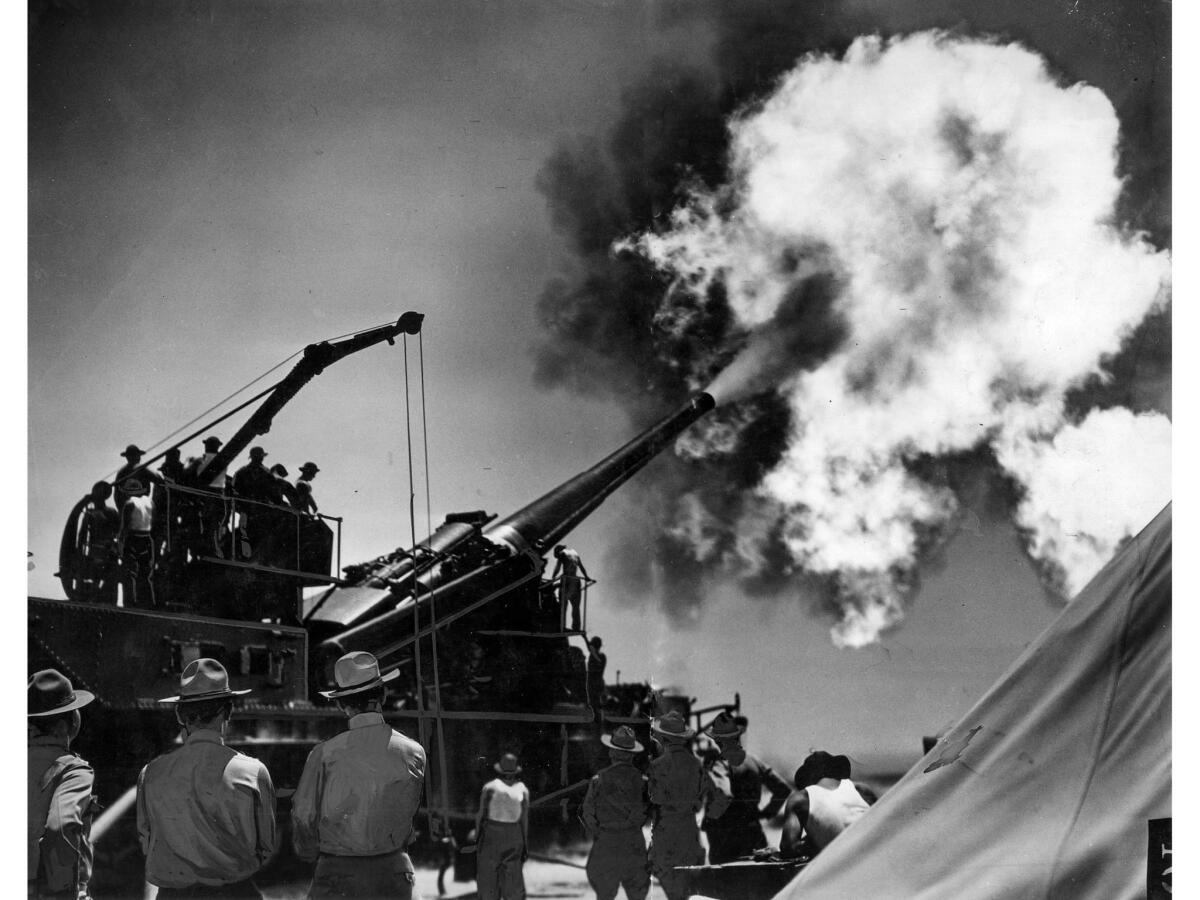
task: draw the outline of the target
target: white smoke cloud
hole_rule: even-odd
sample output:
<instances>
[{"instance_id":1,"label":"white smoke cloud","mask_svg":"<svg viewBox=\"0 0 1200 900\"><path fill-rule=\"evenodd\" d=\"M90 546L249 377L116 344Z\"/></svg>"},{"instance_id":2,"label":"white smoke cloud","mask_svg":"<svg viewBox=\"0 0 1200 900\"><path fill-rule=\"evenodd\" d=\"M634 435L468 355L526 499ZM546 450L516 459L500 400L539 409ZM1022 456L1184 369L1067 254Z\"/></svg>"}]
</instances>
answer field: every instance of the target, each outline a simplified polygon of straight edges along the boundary
<instances>
[{"instance_id":1,"label":"white smoke cloud","mask_svg":"<svg viewBox=\"0 0 1200 900\"><path fill-rule=\"evenodd\" d=\"M1034 554L1062 572L1062 583L1072 592L1169 491L1169 467L1148 467L1120 491L1089 491L1084 502L1069 486L1114 477L1125 431L1159 449L1170 442L1168 421L1098 413L1076 428L1064 419L1064 394L1091 374L1168 292L1169 256L1115 223L1118 122L1110 101L1096 88L1058 85L1038 55L1019 46L924 33L897 39L859 38L841 59L817 55L804 59L765 101L732 121L729 185L716 192L697 191L664 233L647 233L627 242L674 277L670 303L678 311L682 295L703 306L708 288L722 282L740 324L751 334L742 355L710 387L722 402L761 388L768 375L790 403L795 429L783 458L759 487L762 502L782 510L784 542L798 566L833 580L843 613L832 635L838 645L863 645L901 618L906 584L917 563L922 538L950 522L957 508L953 494L917 479L906 463L992 443L1002 464L1029 490L1019 515ZM807 372L780 355L780 314L803 283L818 274L838 287L832 309L846 335L837 350ZM692 530L704 517L688 508ZM1082 459L1088 474L1072 475Z\"/></svg>"}]
</instances>

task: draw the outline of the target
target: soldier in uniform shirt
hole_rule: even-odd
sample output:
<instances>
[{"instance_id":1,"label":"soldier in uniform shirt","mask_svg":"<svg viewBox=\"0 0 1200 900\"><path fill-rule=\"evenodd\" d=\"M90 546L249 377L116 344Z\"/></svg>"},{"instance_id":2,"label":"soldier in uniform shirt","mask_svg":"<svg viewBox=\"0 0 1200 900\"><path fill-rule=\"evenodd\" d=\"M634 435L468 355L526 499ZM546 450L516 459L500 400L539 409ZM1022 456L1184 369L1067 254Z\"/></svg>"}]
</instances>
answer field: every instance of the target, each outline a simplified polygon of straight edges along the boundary
<instances>
[{"instance_id":1,"label":"soldier in uniform shirt","mask_svg":"<svg viewBox=\"0 0 1200 900\"><path fill-rule=\"evenodd\" d=\"M32 674L28 684L28 807L27 826L28 848L28 897L43 900L72 900L86 896L92 869L93 855L89 836L93 798L94 773L88 763L70 751L70 744L79 731L81 723L80 709L93 701L95 695L85 690L74 690L71 681L53 668Z\"/></svg>"},{"instance_id":2,"label":"soldier in uniform shirt","mask_svg":"<svg viewBox=\"0 0 1200 900\"><path fill-rule=\"evenodd\" d=\"M646 844L642 829L649 816L645 777L633 764L634 757L644 749L628 726L620 726L611 735L603 735L600 740L609 750L611 765L593 776L583 803L581 815L583 823L593 840L586 867L588 881L599 900L614 900L620 888L624 888L627 900L644 900L650 888L650 874L646 856Z\"/></svg>"},{"instance_id":3,"label":"soldier in uniform shirt","mask_svg":"<svg viewBox=\"0 0 1200 900\"><path fill-rule=\"evenodd\" d=\"M175 704L175 714L185 733L183 745L151 761L138 778L137 819L139 838L146 861L146 881L158 887L158 900L182 900L188 898L262 898L251 879L274 853L276 845L274 787L265 765L224 745L224 733L236 698L250 690L231 690L225 668L215 659L201 658L189 663L182 673L179 694L159 701Z\"/></svg>"},{"instance_id":4,"label":"soldier in uniform shirt","mask_svg":"<svg viewBox=\"0 0 1200 900\"><path fill-rule=\"evenodd\" d=\"M703 826L709 842L709 863L714 865L752 856L755 850L766 847L768 842L759 819L775 817L781 811L791 792L791 785L767 765L745 751L740 742L746 727L746 719L721 713L707 730L720 748L721 754L711 767L710 774L717 789L731 797L730 806L719 819L705 818ZM770 791L770 801L760 809L763 787Z\"/></svg>"},{"instance_id":5,"label":"soldier in uniform shirt","mask_svg":"<svg viewBox=\"0 0 1200 900\"><path fill-rule=\"evenodd\" d=\"M348 718L348 730L316 746L309 754L292 802L293 844L300 859L317 859L308 900L328 898L393 898L407 900L413 896L414 868L405 849L412 836L412 820L420 804L426 764L425 752L419 743L392 729L382 715L387 683L399 675L396 670L381 676L376 658L368 652L358 651L343 655L335 664L336 689L321 694L336 701Z\"/></svg>"},{"instance_id":6,"label":"soldier in uniform shirt","mask_svg":"<svg viewBox=\"0 0 1200 900\"><path fill-rule=\"evenodd\" d=\"M669 900L686 900L689 894L686 877L674 871L675 867L701 865L704 861L704 850L700 842L696 814L706 807L709 818L719 818L728 806L730 797L717 791L700 761L690 750L689 741L696 734L676 709L651 721L651 734L662 748L662 753L649 764L649 798L655 810L649 857L652 872L658 879Z\"/></svg>"}]
</instances>

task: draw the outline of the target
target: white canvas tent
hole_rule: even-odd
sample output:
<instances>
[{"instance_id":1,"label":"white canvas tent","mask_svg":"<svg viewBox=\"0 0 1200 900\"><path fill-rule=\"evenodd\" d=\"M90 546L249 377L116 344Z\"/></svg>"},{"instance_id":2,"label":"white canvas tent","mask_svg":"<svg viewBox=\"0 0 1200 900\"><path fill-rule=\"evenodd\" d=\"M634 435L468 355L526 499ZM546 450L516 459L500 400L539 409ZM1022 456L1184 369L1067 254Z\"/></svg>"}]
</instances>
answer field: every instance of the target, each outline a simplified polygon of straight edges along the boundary
<instances>
[{"instance_id":1,"label":"white canvas tent","mask_svg":"<svg viewBox=\"0 0 1200 900\"><path fill-rule=\"evenodd\" d=\"M985 695L881 801L837 839L776 897L788 900L867 898L1040 899L1081 897L1110 899L1146 897L1148 820L1171 817L1171 509L1170 504L1103 569Z\"/></svg>"}]
</instances>

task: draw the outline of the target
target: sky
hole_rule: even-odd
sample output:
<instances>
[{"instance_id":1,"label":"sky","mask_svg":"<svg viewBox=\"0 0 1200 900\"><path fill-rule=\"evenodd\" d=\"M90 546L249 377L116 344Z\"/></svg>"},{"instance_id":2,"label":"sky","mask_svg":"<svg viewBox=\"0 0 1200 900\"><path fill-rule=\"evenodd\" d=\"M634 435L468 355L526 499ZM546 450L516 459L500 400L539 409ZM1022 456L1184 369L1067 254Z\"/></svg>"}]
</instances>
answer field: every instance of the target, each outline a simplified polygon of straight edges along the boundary
<instances>
[{"instance_id":1,"label":"sky","mask_svg":"<svg viewBox=\"0 0 1200 900\"><path fill-rule=\"evenodd\" d=\"M843 52L855 36L943 27L966 39L986 32L1042 51L1059 79L1097 84L1121 123L1119 220L1144 231L1157 251L1172 246L1168 23L1161 9L1118 3L590 3L36 3L31 6L28 78L28 540L31 595L62 597L54 572L63 520L92 483L116 470L126 443L148 446L309 343L393 320L409 308L422 312L431 516L477 508L504 515L585 468L686 397L690 382L678 373L693 345L646 337L646 310L661 299L664 283L616 268L610 241L661 226L688 178L712 187L725 177L726 116L768 91L805 51ZM1061 608L1014 526L1008 482L968 453L947 464L959 507L952 526L915 563L901 618L862 648L835 645L829 596L791 568L750 589L741 574L670 554L644 537L663 526L646 505L705 475L674 458L655 461L569 537L598 581L590 596L588 630L604 638L610 677L679 686L706 705L740 696L752 723L749 744L790 771L812 747L844 752L869 769L894 769L918 757L922 738L948 725L988 687ZM258 443L293 472L310 458L322 467L314 488L322 510L344 517L343 563L365 560L409 541L403 347L379 345L340 362L306 386ZM1160 314L1098 378L1069 394L1078 409L1121 407L1170 416L1170 313ZM423 532L425 499L418 457L418 532Z\"/></svg>"}]
</instances>

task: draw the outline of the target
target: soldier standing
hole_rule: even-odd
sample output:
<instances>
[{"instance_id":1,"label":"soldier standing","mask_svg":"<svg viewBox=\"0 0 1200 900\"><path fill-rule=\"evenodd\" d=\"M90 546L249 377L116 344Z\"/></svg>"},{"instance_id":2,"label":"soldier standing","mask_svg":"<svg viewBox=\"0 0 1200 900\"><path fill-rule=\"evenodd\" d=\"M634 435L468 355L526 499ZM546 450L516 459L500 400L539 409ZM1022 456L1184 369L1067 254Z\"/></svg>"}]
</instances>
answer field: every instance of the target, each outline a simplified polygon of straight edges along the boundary
<instances>
[{"instance_id":1,"label":"soldier standing","mask_svg":"<svg viewBox=\"0 0 1200 900\"><path fill-rule=\"evenodd\" d=\"M650 888L650 875L642 829L649 815L645 777L633 764L634 757L644 749L628 726L620 726L610 735L601 736L601 741L609 750L611 765L593 776L582 806L582 821L593 841L586 868L588 881L599 900L614 900L620 888L624 888L627 900L644 900Z\"/></svg>"},{"instance_id":2,"label":"soldier standing","mask_svg":"<svg viewBox=\"0 0 1200 900\"><path fill-rule=\"evenodd\" d=\"M300 468L300 474L295 487L298 498L298 508L308 513L315 514L318 508L312 493L312 481L320 470L315 463L310 461L304 463Z\"/></svg>"},{"instance_id":3,"label":"soldier standing","mask_svg":"<svg viewBox=\"0 0 1200 900\"><path fill-rule=\"evenodd\" d=\"M215 659L201 658L189 663L181 675L179 694L159 701L175 704L175 714L185 733L183 745L144 766L138 780L137 819L140 842L146 861L146 880L158 887L158 900L182 900L186 898L262 898L251 879L275 851L275 795L271 778L263 763L225 746L224 735L236 697L250 692L230 689L226 669Z\"/></svg>"},{"instance_id":4,"label":"soldier standing","mask_svg":"<svg viewBox=\"0 0 1200 900\"><path fill-rule=\"evenodd\" d=\"M717 790L729 796L731 803L719 819L705 818L703 825L709 844L709 863L716 865L752 855L755 850L766 847L768 842L759 819L773 817L781 811L791 792L791 786L769 766L746 752L740 743L748 721L743 717L735 717L723 712L713 722L707 731L720 747L720 756L712 765L710 773ZM759 808L764 786L770 791L770 799L765 807Z\"/></svg>"},{"instance_id":5,"label":"soldier standing","mask_svg":"<svg viewBox=\"0 0 1200 900\"><path fill-rule=\"evenodd\" d=\"M566 611L569 605L571 612L571 630L577 631L581 630L580 610L583 582L589 577L578 552L563 545L557 545L554 549L556 564L551 576L551 581L558 579L561 571L561 579L559 585L560 614L565 623Z\"/></svg>"},{"instance_id":6,"label":"soldier standing","mask_svg":"<svg viewBox=\"0 0 1200 900\"><path fill-rule=\"evenodd\" d=\"M28 809L27 826L28 848L28 898L72 900L86 896L92 869L93 854L89 836L93 798L94 773L88 763L70 751L70 743L78 734L81 724L80 709L93 701L95 695L85 690L74 690L70 680L53 668L33 673L28 684Z\"/></svg>"},{"instance_id":7,"label":"soldier standing","mask_svg":"<svg viewBox=\"0 0 1200 900\"><path fill-rule=\"evenodd\" d=\"M131 496L149 492L154 484L161 484L161 478L140 463L145 453L135 444L129 444L121 454L127 461L117 472L114 478L114 502L117 509L121 509L127 499Z\"/></svg>"},{"instance_id":8,"label":"soldier standing","mask_svg":"<svg viewBox=\"0 0 1200 900\"><path fill-rule=\"evenodd\" d=\"M686 900L689 894L686 876L674 871L675 867L701 865L704 861L704 850L700 842L696 814L707 805L709 818L719 818L728 806L729 797L717 791L699 759L690 751L689 741L696 734L676 709L651 721L651 733L663 752L649 764L649 797L655 811L649 856L651 870L661 884L669 900Z\"/></svg>"},{"instance_id":9,"label":"soldier standing","mask_svg":"<svg viewBox=\"0 0 1200 900\"><path fill-rule=\"evenodd\" d=\"M484 785L476 818L476 829L478 853L477 878L479 900L524 900L526 895L522 866L528 855L529 790L519 778L522 769L515 754L505 753L494 767L499 777Z\"/></svg>"},{"instance_id":10,"label":"soldier standing","mask_svg":"<svg viewBox=\"0 0 1200 900\"><path fill-rule=\"evenodd\" d=\"M336 689L321 694L336 701L348 720L348 730L316 746L309 754L294 796L292 812L294 846L298 857L317 860L308 900L328 898L395 898L407 900L413 896L414 868L405 849L412 835L412 820L420 804L426 764L425 750L416 742L389 727L382 714L388 682L397 677L397 670L381 676L376 658L366 651L346 653L335 664Z\"/></svg>"}]
</instances>

